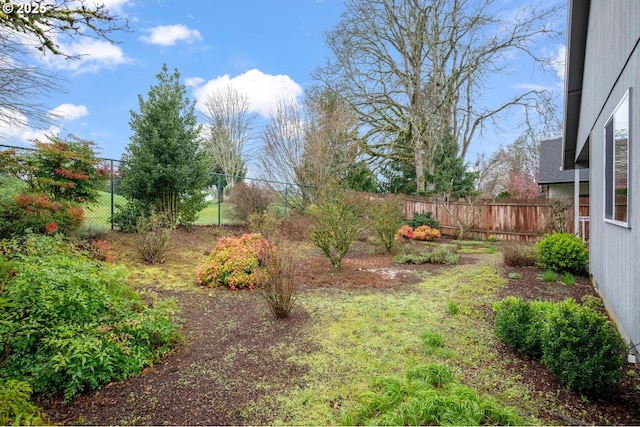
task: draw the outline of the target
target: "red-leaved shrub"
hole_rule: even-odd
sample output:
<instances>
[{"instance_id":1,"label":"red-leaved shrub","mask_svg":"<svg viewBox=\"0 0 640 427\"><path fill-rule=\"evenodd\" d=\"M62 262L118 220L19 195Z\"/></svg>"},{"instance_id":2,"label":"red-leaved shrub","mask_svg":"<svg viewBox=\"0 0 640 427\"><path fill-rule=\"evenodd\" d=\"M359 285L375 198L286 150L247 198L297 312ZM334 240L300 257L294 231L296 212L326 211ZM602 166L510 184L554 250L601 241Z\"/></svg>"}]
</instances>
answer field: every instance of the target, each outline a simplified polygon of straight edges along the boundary
<instances>
[{"instance_id":1,"label":"red-leaved shrub","mask_svg":"<svg viewBox=\"0 0 640 427\"><path fill-rule=\"evenodd\" d=\"M84 210L68 202L60 202L54 201L44 194L20 194L15 197L0 204L0 238L7 238L22 235L28 230L37 234L52 234L57 233L68 234L78 229L84 221Z\"/></svg>"}]
</instances>

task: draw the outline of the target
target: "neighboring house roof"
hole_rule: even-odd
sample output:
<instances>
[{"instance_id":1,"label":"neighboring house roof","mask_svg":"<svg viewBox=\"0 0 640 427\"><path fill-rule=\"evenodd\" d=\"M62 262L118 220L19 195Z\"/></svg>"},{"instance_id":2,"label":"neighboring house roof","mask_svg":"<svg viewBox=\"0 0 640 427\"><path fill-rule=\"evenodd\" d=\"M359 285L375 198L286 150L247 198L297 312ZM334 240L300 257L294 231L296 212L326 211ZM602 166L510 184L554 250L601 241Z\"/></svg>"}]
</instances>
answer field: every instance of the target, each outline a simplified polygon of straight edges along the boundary
<instances>
[{"instance_id":1,"label":"neighboring house roof","mask_svg":"<svg viewBox=\"0 0 640 427\"><path fill-rule=\"evenodd\" d=\"M582 93L584 65L589 16L590 0L570 0L568 5L569 15L567 37L567 49L565 83L564 130L561 158L562 169L573 169L578 164L585 164L588 160L588 143L578 159L577 153L578 147L577 137Z\"/></svg>"},{"instance_id":2,"label":"neighboring house roof","mask_svg":"<svg viewBox=\"0 0 640 427\"><path fill-rule=\"evenodd\" d=\"M568 183L574 182L575 178L575 174L574 170L560 170L561 164L561 156L563 148L562 140L558 138L556 139L542 141L540 144L539 163L539 173L538 184L545 184ZM589 182L589 169L580 169L580 182Z\"/></svg>"}]
</instances>

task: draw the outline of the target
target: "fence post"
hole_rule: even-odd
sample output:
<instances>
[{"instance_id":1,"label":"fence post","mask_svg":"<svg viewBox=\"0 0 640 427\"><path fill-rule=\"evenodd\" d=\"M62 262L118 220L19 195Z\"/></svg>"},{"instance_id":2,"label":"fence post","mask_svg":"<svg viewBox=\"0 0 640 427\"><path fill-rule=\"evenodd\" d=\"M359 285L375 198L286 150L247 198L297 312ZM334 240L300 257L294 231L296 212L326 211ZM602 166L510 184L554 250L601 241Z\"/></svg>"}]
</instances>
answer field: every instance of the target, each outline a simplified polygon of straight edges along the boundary
<instances>
[{"instance_id":1,"label":"fence post","mask_svg":"<svg viewBox=\"0 0 640 427\"><path fill-rule=\"evenodd\" d=\"M285 184L285 188L284 203L284 213L285 217L287 215L288 197L288 184Z\"/></svg>"},{"instance_id":2,"label":"fence post","mask_svg":"<svg viewBox=\"0 0 640 427\"><path fill-rule=\"evenodd\" d=\"M110 160L111 176L111 197L110 204L111 216L110 218L111 230L114 230L114 164L113 160Z\"/></svg>"},{"instance_id":3,"label":"fence post","mask_svg":"<svg viewBox=\"0 0 640 427\"><path fill-rule=\"evenodd\" d=\"M223 190L222 185L222 176L219 174L217 174L217 187L218 195L217 193L218 199L218 226L221 226L221 205L222 195L221 195Z\"/></svg>"}]
</instances>

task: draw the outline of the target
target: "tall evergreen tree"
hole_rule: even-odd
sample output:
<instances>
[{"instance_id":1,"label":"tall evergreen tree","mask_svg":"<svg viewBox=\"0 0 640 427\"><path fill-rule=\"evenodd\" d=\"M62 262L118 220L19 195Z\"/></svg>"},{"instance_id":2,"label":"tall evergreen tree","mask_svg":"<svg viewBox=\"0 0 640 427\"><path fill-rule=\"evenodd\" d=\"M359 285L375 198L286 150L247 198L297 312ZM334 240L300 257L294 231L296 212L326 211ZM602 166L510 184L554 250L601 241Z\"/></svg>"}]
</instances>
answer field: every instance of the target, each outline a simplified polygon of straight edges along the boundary
<instances>
[{"instance_id":1,"label":"tall evergreen tree","mask_svg":"<svg viewBox=\"0 0 640 427\"><path fill-rule=\"evenodd\" d=\"M139 201L147 208L164 214L174 224L180 215L193 217L202 205L204 198L202 191L207 184L204 156L200 148L200 129L194 111L194 103L187 98L185 86L180 83L180 75L177 69L170 75L166 63L157 77L158 83L151 87L146 100L139 94L139 112L131 111L130 126L134 132L123 156L121 189L124 195L133 200Z\"/></svg>"},{"instance_id":2,"label":"tall evergreen tree","mask_svg":"<svg viewBox=\"0 0 640 427\"><path fill-rule=\"evenodd\" d=\"M425 173L425 182L429 183L433 190L430 194L445 195L456 199L475 194L475 182L478 177L478 172L469 172L466 167L462 158L458 156L458 145L451 134L448 132L437 146L433 157L434 173Z\"/></svg>"}]
</instances>

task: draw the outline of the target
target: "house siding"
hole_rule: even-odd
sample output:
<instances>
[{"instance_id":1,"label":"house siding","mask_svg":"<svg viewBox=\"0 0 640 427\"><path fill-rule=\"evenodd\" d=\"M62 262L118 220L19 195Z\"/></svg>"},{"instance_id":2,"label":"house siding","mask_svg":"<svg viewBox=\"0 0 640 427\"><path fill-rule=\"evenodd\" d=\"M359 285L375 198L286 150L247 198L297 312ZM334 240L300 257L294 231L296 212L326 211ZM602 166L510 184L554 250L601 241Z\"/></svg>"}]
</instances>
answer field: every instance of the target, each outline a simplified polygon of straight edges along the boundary
<instances>
[{"instance_id":1,"label":"house siding","mask_svg":"<svg viewBox=\"0 0 640 427\"><path fill-rule=\"evenodd\" d=\"M574 198L574 183L566 183L564 184L551 184L547 185L548 191L547 197L551 199L566 198ZM589 196L589 183L583 182L579 184L579 193L581 197Z\"/></svg>"},{"instance_id":2,"label":"house siding","mask_svg":"<svg viewBox=\"0 0 640 427\"><path fill-rule=\"evenodd\" d=\"M640 248L640 172L640 148L637 143L640 139L640 55L636 46L640 36L640 1L630 0L605 1L601 0L591 2L586 49L580 123L578 129L578 148L589 143L591 179L590 215L591 219L590 272L610 314L616 321L623 336L635 344L640 343L640 267L638 260ZM631 129L629 159L629 205L628 228L604 222L604 126L625 93L630 88Z\"/></svg>"}]
</instances>

